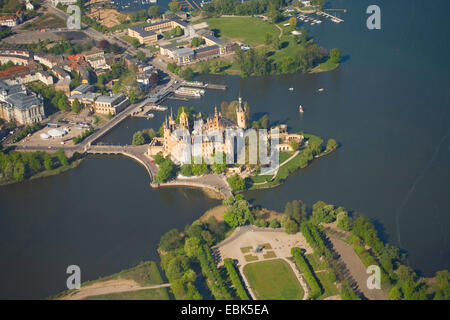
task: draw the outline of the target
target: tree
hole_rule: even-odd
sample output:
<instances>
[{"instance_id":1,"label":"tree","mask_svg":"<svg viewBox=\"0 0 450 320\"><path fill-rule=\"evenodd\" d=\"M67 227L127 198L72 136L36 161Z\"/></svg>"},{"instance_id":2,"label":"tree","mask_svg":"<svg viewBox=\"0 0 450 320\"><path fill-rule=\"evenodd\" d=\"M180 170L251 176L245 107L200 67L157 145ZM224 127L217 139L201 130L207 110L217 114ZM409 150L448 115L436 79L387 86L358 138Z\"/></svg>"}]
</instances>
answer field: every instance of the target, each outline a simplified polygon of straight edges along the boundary
<instances>
[{"instance_id":1,"label":"tree","mask_svg":"<svg viewBox=\"0 0 450 320\"><path fill-rule=\"evenodd\" d=\"M81 110L81 105L78 99L75 99L72 104L71 109L73 113L78 114Z\"/></svg>"},{"instance_id":2,"label":"tree","mask_svg":"<svg viewBox=\"0 0 450 320\"><path fill-rule=\"evenodd\" d=\"M181 166L180 173L184 176L192 176L193 174L192 170L192 166L189 164L183 164L185 165Z\"/></svg>"},{"instance_id":3,"label":"tree","mask_svg":"<svg viewBox=\"0 0 450 320\"><path fill-rule=\"evenodd\" d=\"M141 61L145 61L146 60L146 56L144 52L140 50L136 53L136 58Z\"/></svg>"},{"instance_id":4,"label":"tree","mask_svg":"<svg viewBox=\"0 0 450 320\"><path fill-rule=\"evenodd\" d=\"M401 290L396 286L394 286L390 288L388 295L390 300L397 300L401 299L402 295Z\"/></svg>"},{"instance_id":5,"label":"tree","mask_svg":"<svg viewBox=\"0 0 450 320\"><path fill-rule=\"evenodd\" d=\"M195 74L193 69L189 67L188 67L181 71L181 77L186 80L192 80Z\"/></svg>"},{"instance_id":6,"label":"tree","mask_svg":"<svg viewBox=\"0 0 450 320\"><path fill-rule=\"evenodd\" d=\"M153 6L149 7L148 11L148 15L153 18L159 17L161 14L159 6Z\"/></svg>"},{"instance_id":7,"label":"tree","mask_svg":"<svg viewBox=\"0 0 450 320\"><path fill-rule=\"evenodd\" d=\"M266 33L265 36L264 42L266 45L270 45L272 41L272 34L268 33Z\"/></svg>"},{"instance_id":8,"label":"tree","mask_svg":"<svg viewBox=\"0 0 450 320\"><path fill-rule=\"evenodd\" d=\"M179 230L175 228L169 231L163 235L160 239L159 244L159 248L164 251L167 251L172 250L178 248L181 244L181 236Z\"/></svg>"},{"instance_id":9,"label":"tree","mask_svg":"<svg viewBox=\"0 0 450 320\"><path fill-rule=\"evenodd\" d=\"M46 152L43 156L43 162L45 170L47 170L48 171L53 169L53 162L51 156L47 153Z\"/></svg>"},{"instance_id":10,"label":"tree","mask_svg":"<svg viewBox=\"0 0 450 320\"><path fill-rule=\"evenodd\" d=\"M202 250L200 241L199 239L195 237L190 237L192 238L187 238L185 242L184 249L188 257L196 257L200 254Z\"/></svg>"},{"instance_id":11,"label":"tree","mask_svg":"<svg viewBox=\"0 0 450 320\"><path fill-rule=\"evenodd\" d=\"M298 224L293 220L289 219L285 219L282 223L282 227L283 227L285 232L288 234L295 234L298 230Z\"/></svg>"},{"instance_id":12,"label":"tree","mask_svg":"<svg viewBox=\"0 0 450 320\"><path fill-rule=\"evenodd\" d=\"M131 41L131 44L134 48L138 48L141 44L139 40L135 38L134 37Z\"/></svg>"},{"instance_id":13,"label":"tree","mask_svg":"<svg viewBox=\"0 0 450 320\"><path fill-rule=\"evenodd\" d=\"M191 41L191 46L193 47L197 47L205 43L205 40L203 38L197 37L193 37Z\"/></svg>"},{"instance_id":14,"label":"tree","mask_svg":"<svg viewBox=\"0 0 450 320\"><path fill-rule=\"evenodd\" d=\"M299 147L299 142L297 140L293 139L290 141L289 142L289 146L293 149L291 150L296 151Z\"/></svg>"},{"instance_id":15,"label":"tree","mask_svg":"<svg viewBox=\"0 0 450 320\"><path fill-rule=\"evenodd\" d=\"M14 165L14 172L13 174L14 180L19 181L20 181L24 180L25 176L25 166L23 162L19 161L17 161Z\"/></svg>"},{"instance_id":16,"label":"tree","mask_svg":"<svg viewBox=\"0 0 450 320\"><path fill-rule=\"evenodd\" d=\"M292 29L296 29L297 25L298 22L296 16L295 18L294 16L290 18L289 21L290 26Z\"/></svg>"},{"instance_id":17,"label":"tree","mask_svg":"<svg viewBox=\"0 0 450 320\"><path fill-rule=\"evenodd\" d=\"M132 89L129 93L129 99L131 104L134 104L136 100L136 96L134 91Z\"/></svg>"},{"instance_id":18,"label":"tree","mask_svg":"<svg viewBox=\"0 0 450 320\"><path fill-rule=\"evenodd\" d=\"M330 138L327 142L326 151L330 151L335 149L339 146L338 145L335 139Z\"/></svg>"},{"instance_id":19,"label":"tree","mask_svg":"<svg viewBox=\"0 0 450 320\"><path fill-rule=\"evenodd\" d=\"M62 166L67 166L69 163L66 155L63 149L59 149L56 153L57 157L59 161Z\"/></svg>"},{"instance_id":20,"label":"tree","mask_svg":"<svg viewBox=\"0 0 450 320\"><path fill-rule=\"evenodd\" d=\"M350 225L349 218L347 212L343 211L342 211L337 214L337 227L342 230L347 231L351 230L350 229Z\"/></svg>"},{"instance_id":21,"label":"tree","mask_svg":"<svg viewBox=\"0 0 450 320\"><path fill-rule=\"evenodd\" d=\"M235 174L229 178L227 179L228 183L233 191L234 192L242 191L245 190L246 185L244 179L237 174Z\"/></svg>"},{"instance_id":22,"label":"tree","mask_svg":"<svg viewBox=\"0 0 450 320\"><path fill-rule=\"evenodd\" d=\"M160 183L167 181L175 175L175 166L171 159L167 158L159 165L159 169L155 180Z\"/></svg>"},{"instance_id":23,"label":"tree","mask_svg":"<svg viewBox=\"0 0 450 320\"><path fill-rule=\"evenodd\" d=\"M278 37L274 37L276 38L272 41L272 45L275 50L279 50L281 46L281 43L279 38Z\"/></svg>"},{"instance_id":24,"label":"tree","mask_svg":"<svg viewBox=\"0 0 450 320\"><path fill-rule=\"evenodd\" d=\"M278 220L274 218L274 219L271 220L269 226L272 228L280 228L281 225L280 224Z\"/></svg>"},{"instance_id":25,"label":"tree","mask_svg":"<svg viewBox=\"0 0 450 320\"><path fill-rule=\"evenodd\" d=\"M335 63L339 63L341 59L341 53L339 49L338 48L334 48L330 50L330 60Z\"/></svg>"},{"instance_id":26,"label":"tree","mask_svg":"<svg viewBox=\"0 0 450 320\"><path fill-rule=\"evenodd\" d=\"M178 1L174 0L173 0L168 4L170 11L174 12L172 13L178 13L176 12L180 11L180 5Z\"/></svg>"},{"instance_id":27,"label":"tree","mask_svg":"<svg viewBox=\"0 0 450 320\"><path fill-rule=\"evenodd\" d=\"M145 144L146 142L145 138L142 132L140 131L136 132L135 132L133 136L132 143L133 145L137 145L136 146Z\"/></svg>"}]
</instances>

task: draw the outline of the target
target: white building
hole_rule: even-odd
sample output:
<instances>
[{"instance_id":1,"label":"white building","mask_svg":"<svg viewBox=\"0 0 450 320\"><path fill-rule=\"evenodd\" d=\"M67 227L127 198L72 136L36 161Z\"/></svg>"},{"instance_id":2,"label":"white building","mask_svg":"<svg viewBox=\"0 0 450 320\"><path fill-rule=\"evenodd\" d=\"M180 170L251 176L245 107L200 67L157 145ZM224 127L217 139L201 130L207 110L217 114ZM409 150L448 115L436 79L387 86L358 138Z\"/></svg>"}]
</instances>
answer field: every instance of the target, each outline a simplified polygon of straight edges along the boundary
<instances>
[{"instance_id":1,"label":"white building","mask_svg":"<svg viewBox=\"0 0 450 320\"><path fill-rule=\"evenodd\" d=\"M45 114L42 96L27 92L25 85L9 85L3 82L0 82L0 118L10 122L13 121L20 125L27 125L42 121L46 117Z\"/></svg>"},{"instance_id":2,"label":"white building","mask_svg":"<svg viewBox=\"0 0 450 320\"><path fill-rule=\"evenodd\" d=\"M34 10L34 7L32 3L28 0L26 0L26 9L29 10Z\"/></svg>"},{"instance_id":3,"label":"white building","mask_svg":"<svg viewBox=\"0 0 450 320\"><path fill-rule=\"evenodd\" d=\"M18 17L14 16L0 16L0 25L3 26L13 27L18 25L19 24L19 20Z\"/></svg>"}]
</instances>

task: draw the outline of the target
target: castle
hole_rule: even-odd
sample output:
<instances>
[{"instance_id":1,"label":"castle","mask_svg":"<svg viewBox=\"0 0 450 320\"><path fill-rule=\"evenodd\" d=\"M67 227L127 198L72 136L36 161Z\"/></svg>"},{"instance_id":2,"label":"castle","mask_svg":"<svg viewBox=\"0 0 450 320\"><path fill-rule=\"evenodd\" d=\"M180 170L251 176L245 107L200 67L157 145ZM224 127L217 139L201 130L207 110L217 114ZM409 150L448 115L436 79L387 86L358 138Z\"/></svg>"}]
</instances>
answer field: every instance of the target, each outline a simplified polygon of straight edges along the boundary
<instances>
[{"instance_id":1,"label":"castle","mask_svg":"<svg viewBox=\"0 0 450 320\"><path fill-rule=\"evenodd\" d=\"M148 155L153 156L161 152L164 157L171 156L172 160L178 163L185 163L191 160L184 158L189 156L200 157L204 159L211 159L211 156L217 153L223 153L227 155L234 154L232 155L241 154L241 150L237 150L233 144L233 138L229 139L227 130L237 129L234 133L239 135L245 139L247 126L246 123L246 111L240 96L236 108L236 121L223 117L221 113L215 107L213 116L209 116L204 119L201 113L195 114L190 117L183 107L177 121L172 112L165 120L162 137L157 137L153 138L148 147ZM276 146L278 152L284 152L293 151L291 142L296 141L300 147L305 142L302 134L292 134L288 133L287 126L282 124L278 126L280 142ZM187 148L193 146L189 153L186 153Z\"/></svg>"},{"instance_id":2,"label":"castle","mask_svg":"<svg viewBox=\"0 0 450 320\"><path fill-rule=\"evenodd\" d=\"M221 112L218 112L217 107L215 107L213 116L209 116L204 119L201 113L192 115L192 121L189 120L189 117L184 108L179 116L178 124L172 112L166 119L164 125L164 132L163 137L155 137L150 143L147 153L151 156L161 152L164 157L171 156L176 159L180 159L180 155L181 151L180 146L183 141L183 137L177 137L174 133L181 130L189 134L190 143L193 144L196 137L202 137L201 150L201 154L205 160L217 152L222 152L226 153L227 147L231 146L225 137L225 129L247 129L246 120L245 109L242 103L242 99L240 96L236 112L236 116L237 122L222 116ZM215 132L222 135L222 144L204 134L207 132Z\"/></svg>"}]
</instances>

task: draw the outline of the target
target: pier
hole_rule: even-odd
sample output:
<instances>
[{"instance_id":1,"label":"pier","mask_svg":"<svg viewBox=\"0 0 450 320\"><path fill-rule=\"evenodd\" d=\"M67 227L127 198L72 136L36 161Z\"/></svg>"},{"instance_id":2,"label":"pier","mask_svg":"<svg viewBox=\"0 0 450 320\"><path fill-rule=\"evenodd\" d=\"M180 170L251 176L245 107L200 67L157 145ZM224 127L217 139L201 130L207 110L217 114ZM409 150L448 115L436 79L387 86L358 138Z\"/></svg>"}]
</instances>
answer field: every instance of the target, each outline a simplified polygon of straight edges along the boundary
<instances>
[{"instance_id":1,"label":"pier","mask_svg":"<svg viewBox=\"0 0 450 320\"><path fill-rule=\"evenodd\" d=\"M329 17L332 21L337 23L344 22L344 20L339 18L335 16L322 11L319 11L315 13L318 15L322 15L326 17Z\"/></svg>"}]
</instances>

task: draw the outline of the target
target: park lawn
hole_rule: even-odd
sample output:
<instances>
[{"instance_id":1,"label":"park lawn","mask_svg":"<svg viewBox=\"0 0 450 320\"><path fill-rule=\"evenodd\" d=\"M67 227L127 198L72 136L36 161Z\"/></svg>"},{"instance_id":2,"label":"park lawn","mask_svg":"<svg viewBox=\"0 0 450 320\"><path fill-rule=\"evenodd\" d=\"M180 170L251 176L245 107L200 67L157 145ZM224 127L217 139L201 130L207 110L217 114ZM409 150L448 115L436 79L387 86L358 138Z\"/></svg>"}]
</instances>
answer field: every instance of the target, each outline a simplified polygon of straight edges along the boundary
<instances>
[{"instance_id":1,"label":"park lawn","mask_svg":"<svg viewBox=\"0 0 450 320\"><path fill-rule=\"evenodd\" d=\"M327 267L326 262L324 261L320 261L320 259L317 253L313 253L311 254L305 254L305 257L310 264L313 269L313 270L317 271L321 270L325 270Z\"/></svg>"},{"instance_id":2,"label":"park lawn","mask_svg":"<svg viewBox=\"0 0 450 320\"><path fill-rule=\"evenodd\" d=\"M264 254L263 255L264 259L268 259L277 257L274 251L268 251Z\"/></svg>"},{"instance_id":3,"label":"park lawn","mask_svg":"<svg viewBox=\"0 0 450 320\"><path fill-rule=\"evenodd\" d=\"M242 253L246 253L250 252L251 249L252 251L252 247L250 246L246 247L241 247L240 249Z\"/></svg>"},{"instance_id":4,"label":"park lawn","mask_svg":"<svg viewBox=\"0 0 450 320\"><path fill-rule=\"evenodd\" d=\"M322 63L311 70L310 73L317 73L321 72L330 71L336 69L339 65L339 63L332 62L331 59L326 60L328 61Z\"/></svg>"},{"instance_id":5,"label":"park lawn","mask_svg":"<svg viewBox=\"0 0 450 320\"><path fill-rule=\"evenodd\" d=\"M158 288L156 289L148 289L133 291L115 293L102 295L90 296L82 300L169 300L169 296L166 288Z\"/></svg>"},{"instance_id":6,"label":"park lawn","mask_svg":"<svg viewBox=\"0 0 450 320\"><path fill-rule=\"evenodd\" d=\"M329 280L328 277L329 272L327 271L325 272L319 272L315 273L315 274L323 288L324 292L321 296L318 297L318 300L324 299L330 296L334 296L339 294L339 290L337 289L336 285Z\"/></svg>"},{"instance_id":7,"label":"park lawn","mask_svg":"<svg viewBox=\"0 0 450 320\"><path fill-rule=\"evenodd\" d=\"M274 37L279 35L280 31L273 25L260 19L252 17L222 17L218 18L211 18L204 20L198 22L206 21L211 29L215 32L216 36L224 40L237 41L254 46L256 46L264 43L265 35L268 33L273 35Z\"/></svg>"},{"instance_id":8,"label":"park lawn","mask_svg":"<svg viewBox=\"0 0 450 320\"><path fill-rule=\"evenodd\" d=\"M279 162L280 164L287 160L290 157L295 153L293 152L280 152L279 155Z\"/></svg>"},{"instance_id":9,"label":"park lawn","mask_svg":"<svg viewBox=\"0 0 450 320\"><path fill-rule=\"evenodd\" d=\"M148 261L146 262L142 262L136 266L132 268L121 271L112 275L100 278L96 280L88 281L82 284L82 286L90 285L96 282L106 281L116 279L123 279L132 280L136 281L139 285L144 286L163 284L163 280L160 273L156 263L153 261Z\"/></svg>"},{"instance_id":10,"label":"park lawn","mask_svg":"<svg viewBox=\"0 0 450 320\"><path fill-rule=\"evenodd\" d=\"M23 30L36 30L52 28L62 28L67 27L66 22L66 21L51 13L48 13L36 18L34 21L29 22L25 24L20 28Z\"/></svg>"},{"instance_id":11,"label":"park lawn","mask_svg":"<svg viewBox=\"0 0 450 320\"><path fill-rule=\"evenodd\" d=\"M258 259L258 257L254 255L250 254L246 255L244 257L247 262L257 261Z\"/></svg>"},{"instance_id":12,"label":"park lawn","mask_svg":"<svg viewBox=\"0 0 450 320\"><path fill-rule=\"evenodd\" d=\"M286 261L279 259L263 261L245 265L243 271L257 299L276 300L299 300L303 298L304 292L292 269Z\"/></svg>"}]
</instances>

